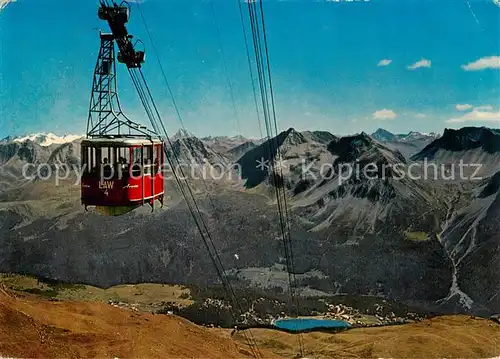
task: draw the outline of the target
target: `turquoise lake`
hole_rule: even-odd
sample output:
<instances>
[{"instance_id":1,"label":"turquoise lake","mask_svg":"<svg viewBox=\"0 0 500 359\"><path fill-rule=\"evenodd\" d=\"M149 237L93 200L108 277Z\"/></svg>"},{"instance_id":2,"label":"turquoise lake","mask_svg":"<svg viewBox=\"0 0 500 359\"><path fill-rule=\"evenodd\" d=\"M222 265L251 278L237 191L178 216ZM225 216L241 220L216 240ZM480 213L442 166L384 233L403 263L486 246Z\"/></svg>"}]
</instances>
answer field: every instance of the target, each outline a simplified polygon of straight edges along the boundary
<instances>
[{"instance_id":1,"label":"turquoise lake","mask_svg":"<svg viewBox=\"0 0 500 359\"><path fill-rule=\"evenodd\" d=\"M350 324L346 322L338 320L320 319L298 318L293 318L289 319L281 319L274 322L274 325L279 328L294 331L300 331L321 328L349 328Z\"/></svg>"}]
</instances>

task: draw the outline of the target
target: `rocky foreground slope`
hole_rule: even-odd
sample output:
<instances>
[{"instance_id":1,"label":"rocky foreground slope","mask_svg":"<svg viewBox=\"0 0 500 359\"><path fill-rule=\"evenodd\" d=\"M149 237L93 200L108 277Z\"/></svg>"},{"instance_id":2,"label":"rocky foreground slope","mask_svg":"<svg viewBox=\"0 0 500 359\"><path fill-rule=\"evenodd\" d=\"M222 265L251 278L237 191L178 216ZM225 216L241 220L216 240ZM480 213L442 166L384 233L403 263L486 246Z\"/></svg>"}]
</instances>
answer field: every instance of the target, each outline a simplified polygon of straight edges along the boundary
<instances>
[{"instance_id":1,"label":"rocky foreground slope","mask_svg":"<svg viewBox=\"0 0 500 359\"><path fill-rule=\"evenodd\" d=\"M204 358L252 358L253 356L247 346L228 338L224 338L204 328L195 325L182 318L175 316L139 313L114 307L108 304L85 302L56 302L45 300L37 296L13 292L0 288L0 356L19 358L67 358L71 357L92 358ZM264 351L266 358L279 358L270 352Z\"/></svg>"},{"instance_id":2,"label":"rocky foreground slope","mask_svg":"<svg viewBox=\"0 0 500 359\"><path fill-rule=\"evenodd\" d=\"M50 301L36 295L16 292L0 286L0 356L16 358L64 358L73 357L96 358L160 358L164 359L197 358L236 358L241 359L253 357L247 339L251 331L261 358L291 358L299 355L298 336L268 329L255 329L233 332L229 329L210 329L197 326L190 322L174 315L150 314L119 308L105 303L77 301ZM383 357L398 358L490 358L500 354L498 340L499 324L489 320L464 316L450 316L430 319L417 323L383 327L354 329L339 333L308 333L301 336L306 357L319 359L336 357L349 358L379 358Z\"/></svg>"}]
</instances>

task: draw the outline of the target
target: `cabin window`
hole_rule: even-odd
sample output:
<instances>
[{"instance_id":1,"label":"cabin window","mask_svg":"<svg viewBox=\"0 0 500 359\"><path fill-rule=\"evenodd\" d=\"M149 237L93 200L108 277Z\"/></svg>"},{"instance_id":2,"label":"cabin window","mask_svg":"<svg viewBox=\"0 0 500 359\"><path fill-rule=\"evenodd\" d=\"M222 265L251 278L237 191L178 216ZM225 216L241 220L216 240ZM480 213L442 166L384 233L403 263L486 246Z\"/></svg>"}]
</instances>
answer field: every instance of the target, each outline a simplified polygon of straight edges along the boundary
<instances>
[{"instance_id":1,"label":"cabin window","mask_svg":"<svg viewBox=\"0 0 500 359\"><path fill-rule=\"evenodd\" d=\"M101 148L96 148L94 149L95 153L95 163L93 163L93 169L97 169L98 168L98 164L101 164L102 162L102 153Z\"/></svg>"},{"instance_id":2,"label":"cabin window","mask_svg":"<svg viewBox=\"0 0 500 359\"><path fill-rule=\"evenodd\" d=\"M81 154L81 167L83 171L87 172L88 168L88 148L86 147L82 147Z\"/></svg>"},{"instance_id":3,"label":"cabin window","mask_svg":"<svg viewBox=\"0 0 500 359\"><path fill-rule=\"evenodd\" d=\"M127 164L129 163L128 159L129 157L128 148L124 147L120 147L119 149L118 147L118 163L123 164Z\"/></svg>"},{"instance_id":4,"label":"cabin window","mask_svg":"<svg viewBox=\"0 0 500 359\"><path fill-rule=\"evenodd\" d=\"M113 164L113 152L112 148L106 147L102 147L101 150L101 158L102 164Z\"/></svg>"},{"instance_id":5,"label":"cabin window","mask_svg":"<svg viewBox=\"0 0 500 359\"><path fill-rule=\"evenodd\" d=\"M118 148L116 147L112 147L110 150L110 163L112 163L116 168L116 166L119 162L118 152Z\"/></svg>"},{"instance_id":6,"label":"cabin window","mask_svg":"<svg viewBox=\"0 0 500 359\"><path fill-rule=\"evenodd\" d=\"M138 164L142 163L142 148L140 147L135 147L131 149L131 163L138 163Z\"/></svg>"},{"instance_id":7,"label":"cabin window","mask_svg":"<svg viewBox=\"0 0 500 359\"><path fill-rule=\"evenodd\" d=\"M131 163L132 169L131 167L132 174L134 177L138 177L142 175L143 171L142 166L142 147L135 147L131 148Z\"/></svg>"},{"instance_id":8,"label":"cabin window","mask_svg":"<svg viewBox=\"0 0 500 359\"><path fill-rule=\"evenodd\" d=\"M151 174L151 170L153 158L153 146L147 146L143 147L143 160L144 170L144 174L149 175Z\"/></svg>"},{"instance_id":9,"label":"cabin window","mask_svg":"<svg viewBox=\"0 0 500 359\"><path fill-rule=\"evenodd\" d=\"M114 160L114 149L111 147L103 147L99 149L100 151L100 160L101 158L100 164L102 167L102 172L101 172L106 179L108 179L112 177L110 176L114 176L113 170Z\"/></svg>"},{"instance_id":10,"label":"cabin window","mask_svg":"<svg viewBox=\"0 0 500 359\"><path fill-rule=\"evenodd\" d=\"M124 147L116 147L115 150L115 158L116 160L115 167L118 174L118 178L122 179L121 178L129 173L129 152L128 148Z\"/></svg>"},{"instance_id":11,"label":"cabin window","mask_svg":"<svg viewBox=\"0 0 500 359\"><path fill-rule=\"evenodd\" d=\"M161 160L160 163L162 166L165 162L165 153L164 149L162 145L160 145L159 148L160 148L160 152L161 156L160 155Z\"/></svg>"},{"instance_id":12,"label":"cabin window","mask_svg":"<svg viewBox=\"0 0 500 359\"><path fill-rule=\"evenodd\" d=\"M89 149L89 171L94 172L92 171L96 171L97 167L97 149L93 147L92 147L90 148Z\"/></svg>"},{"instance_id":13,"label":"cabin window","mask_svg":"<svg viewBox=\"0 0 500 359\"><path fill-rule=\"evenodd\" d=\"M157 145L155 146L154 147L154 169L154 173L155 175L159 172L160 168L161 163L162 165L161 157L162 153L161 152L161 146Z\"/></svg>"},{"instance_id":14,"label":"cabin window","mask_svg":"<svg viewBox=\"0 0 500 359\"><path fill-rule=\"evenodd\" d=\"M97 166L97 162L96 160L98 149L91 147L82 146L81 153L81 166L83 173L87 174L98 171Z\"/></svg>"}]
</instances>

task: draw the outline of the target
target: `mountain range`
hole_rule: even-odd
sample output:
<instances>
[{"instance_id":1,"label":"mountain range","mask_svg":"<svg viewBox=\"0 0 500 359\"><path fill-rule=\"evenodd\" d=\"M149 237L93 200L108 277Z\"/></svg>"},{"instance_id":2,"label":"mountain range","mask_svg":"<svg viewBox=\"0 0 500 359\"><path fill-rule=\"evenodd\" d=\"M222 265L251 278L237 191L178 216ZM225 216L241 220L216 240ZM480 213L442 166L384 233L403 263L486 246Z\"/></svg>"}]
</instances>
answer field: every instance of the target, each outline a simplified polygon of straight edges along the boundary
<instances>
[{"instance_id":1,"label":"mountain range","mask_svg":"<svg viewBox=\"0 0 500 359\"><path fill-rule=\"evenodd\" d=\"M410 157L415 154L428 144L441 136L436 133L429 133L429 134L412 131L406 134L395 134L383 129L379 129L372 134L373 138L383 143L387 146L398 150L407 157Z\"/></svg>"},{"instance_id":2,"label":"mountain range","mask_svg":"<svg viewBox=\"0 0 500 359\"><path fill-rule=\"evenodd\" d=\"M340 137L325 131L297 131L291 128L270 139L258 140L239 137L208 137L199 139L185 131L173 136L167 150L186 163L196 162L223 168L236 164L242 172L224 182L208 178L203 188L197 183L197 198L226 269L232 272L236 284L286 288L283 281L283 271L275 269L286 262L280 244L280 229L274 192L276 186L284 186L287 194L296 273L300 275L301 295L330 295L334 294L377 295L431 311L489 314L500 312L500 277L498 273L500 234L496 219L500 213L500 137L498 129L468 127L457 130L446 129L442 135L413 133L395 135L380 129L371 135L364 133ZM83 212L79 202L79 188L73 175L55 185L52 179L22 178L24 164L79 163L79 142L68 136L65 143L49 143L42 135L22 139L6 138L0 144L0 271L22 272L65 281L108 286L120 283L153 282L210 284L217 282L217 276L196 234L196 228L174 183L166 182L168 197L165 207L150 215L145 207L116 219ZM482 165L479 178L457 177L459 160ZM279 164L281 181L274 182L270 160ZM273 274L264 283L257 273L269 271ZM437 168L430 179L426 167L430 162Z\"/></svg>"},{"instance_id":3,"label":"mountain range","mask_svg":"<svg viewBox=\"0 0 500 359\"><path fill-rule=\"evenodd\" d=\"M16 143L33 142L43 147L54 145L62 144L72 142L84 138L84 135L77 135L71 134L62 136L58 136L52 133L36 133L24 136L9 136L1 140L0 139L0 143L8 143L12 142Z\"/></svg>"}]
</instances>

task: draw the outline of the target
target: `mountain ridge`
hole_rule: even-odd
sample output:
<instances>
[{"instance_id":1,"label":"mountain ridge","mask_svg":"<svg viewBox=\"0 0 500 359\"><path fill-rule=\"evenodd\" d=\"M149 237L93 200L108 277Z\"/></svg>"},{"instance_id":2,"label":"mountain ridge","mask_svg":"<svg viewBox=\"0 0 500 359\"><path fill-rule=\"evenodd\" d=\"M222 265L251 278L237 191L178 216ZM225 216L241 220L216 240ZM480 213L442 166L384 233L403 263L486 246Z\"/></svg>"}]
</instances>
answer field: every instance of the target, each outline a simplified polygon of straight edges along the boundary
<instances>
[{"instance_id":1,"label":"mountain ridge","mask_svg":"<svg viewBox=\"0 0 500 359\"><path fill-rule=\"evenodd\" d=\"M474 127L464 127L458 130L446 128L442 136L426 146L426 147L412 157L415 160L421 160L425 158L432 159L440 149L454 152L472 150L480 148L489 153L500 152L500 130L497 130L485 127Z\"/></svg>"},{"instance_id":2,"label":"mountain ridge","mask_svg":"<svg viewBox=\"0 0 500 359\"><path fill-rule=\"evenodd\" d=\"M0 144L10 143L12 142L23 143L29 141L37 144L43 147L46 147L54 145L59 145L67 143L76 141L85 137L84 135L71 134L67 134L60 136L54 134L49 132L41 132L39 133L34 133L26 135L20 136L8 136L0 140Z\"/></svg>"},{"instance_id":3,"label":"mountain ridge","mask_svg":"<svg viewBox=\"0 0 500 359\"><path fill-rule=\"evenodd\" d=\"M387 146L400 152L408 159L435 139L440 137L440 135L436 133L429 133L429 134L413 131L411 131L405 134L394 134L386 130L380 128L371 135L371 136Z\"/></svg>"},{"instance_id":4,"label":"mountain ridge","mask_svg":"<svg viewBox=\"0 0 500 359\"><path fill-rule=\"evenodd\" d=\"M412 138L437 138L441 136L440 134L434 132L426 133L415 131L410 131L406 133L395 134L382 128L380 128L371 134L372 137L380 141L395 141L393 140L401 141L405 141Z\"/></svg>"}]
</instances>

